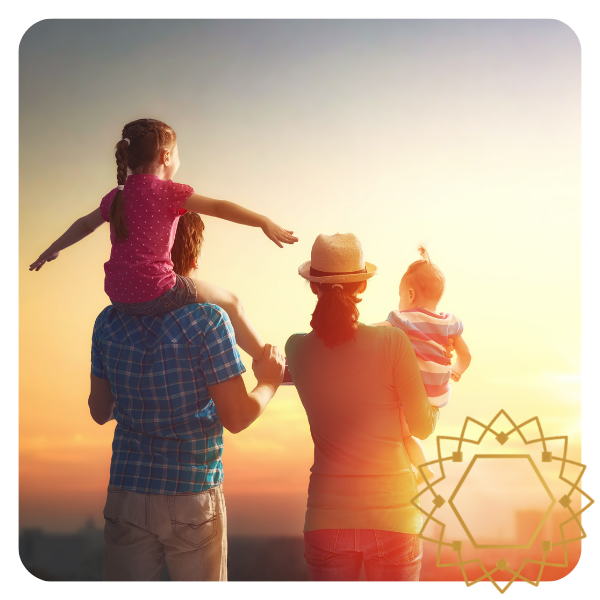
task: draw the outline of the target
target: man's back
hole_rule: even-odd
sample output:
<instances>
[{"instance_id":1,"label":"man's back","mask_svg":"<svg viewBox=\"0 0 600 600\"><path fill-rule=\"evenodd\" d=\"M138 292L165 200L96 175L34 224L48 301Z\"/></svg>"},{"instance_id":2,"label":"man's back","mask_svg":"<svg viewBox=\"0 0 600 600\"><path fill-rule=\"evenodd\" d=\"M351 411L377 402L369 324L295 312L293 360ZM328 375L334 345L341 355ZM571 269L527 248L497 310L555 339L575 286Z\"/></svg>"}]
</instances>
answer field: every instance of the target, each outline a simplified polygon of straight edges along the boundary
<instances>
[{"instance_id":1,"label":"man's back","mask_svg":"<svg viewBox=\"0 0 600 600\"><path fill-rule=\"evenodd\" d=\"M223 429L207 387L240 376L245 370L236 347L234 335L227 314L218 307L207 304L193 304L163 315L149 317L125 314L110 306L102 311L95 322L92 345L92 375L109 380L115 403L114 415L117 422L113 444L110 478L111 486L143 493L177 494L182 493L197 493L218 485L223 479L222 465Z\"/></svg>"}]
</instances>

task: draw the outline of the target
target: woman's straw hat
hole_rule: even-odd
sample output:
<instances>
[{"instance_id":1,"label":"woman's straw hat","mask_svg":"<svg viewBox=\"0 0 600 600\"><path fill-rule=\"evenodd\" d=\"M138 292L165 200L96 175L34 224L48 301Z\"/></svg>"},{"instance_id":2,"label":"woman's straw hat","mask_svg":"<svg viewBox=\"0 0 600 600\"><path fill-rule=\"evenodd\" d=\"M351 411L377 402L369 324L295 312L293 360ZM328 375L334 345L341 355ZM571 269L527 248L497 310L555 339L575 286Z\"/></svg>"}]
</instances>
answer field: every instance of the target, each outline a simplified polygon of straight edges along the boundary
<instances>
[{"instance_id":1,"label":"woman's straw hat","mask_svg":"<svg viewBox=\"0 0 600 600\"><path fill-rule=\"evenodd\" d=\"M304 278L310 281L320 283L330 283L359 282L370 278L376 274L378 268L373 264L364 261L364 251L360 240L352 233L346 234L335 234L331 236L320 234L314 242L311 253L311 260L304 263L298 269L299 274Z\"/></svg>"}]
</instances>

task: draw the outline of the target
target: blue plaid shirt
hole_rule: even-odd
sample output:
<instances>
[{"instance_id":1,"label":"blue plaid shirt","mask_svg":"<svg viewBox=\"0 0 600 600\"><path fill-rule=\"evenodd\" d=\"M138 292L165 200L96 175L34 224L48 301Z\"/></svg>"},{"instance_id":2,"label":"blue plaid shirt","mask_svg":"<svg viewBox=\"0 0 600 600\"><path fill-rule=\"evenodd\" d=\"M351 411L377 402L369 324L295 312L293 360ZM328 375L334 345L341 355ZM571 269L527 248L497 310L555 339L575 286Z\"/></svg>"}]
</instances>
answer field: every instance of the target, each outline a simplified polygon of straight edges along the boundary
<instances>
[{"instance_id":1,"label":"blue plaid shirt","mask_svg":"<svg viewBox=\"0 0 600 600\"><path fill-rule=\"evenodd\" d=\"M222 483L223 430L207 386L218 384L241 375L245 370L238 353L232 328L226 312L212 304L192 304L163 315L155 316L128 315L111 306L104 309L96 319L92 341L92 375L109 380L115 400L114 416L116 420L110 474L110 485L138 492L169 494L201 492Z\"/></svg>"}]
</instances>

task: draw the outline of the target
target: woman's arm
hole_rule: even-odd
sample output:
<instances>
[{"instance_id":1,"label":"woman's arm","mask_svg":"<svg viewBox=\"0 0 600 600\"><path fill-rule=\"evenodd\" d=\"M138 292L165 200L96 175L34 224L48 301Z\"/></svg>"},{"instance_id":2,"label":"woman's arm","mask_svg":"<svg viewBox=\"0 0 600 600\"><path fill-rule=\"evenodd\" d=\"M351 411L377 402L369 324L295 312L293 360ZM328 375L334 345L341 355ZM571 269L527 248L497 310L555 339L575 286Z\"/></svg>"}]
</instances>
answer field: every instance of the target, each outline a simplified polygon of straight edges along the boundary
<instances>
[{"instance_id":1,"label":"woman's arm","mask_svg":"<svg viewBox=\"0 0 600 600\"><path fill-rule=\"evenodd\" d=\"M425 439L434 431L439 415L439 409L431 405L425 391L415 353L407 337L403 336L402 344L396 358L394 369L395 386L411 432L416 438Z\"/></svg>"},{"instance_id":2,"label":"woman's arm","mask_svg":"<svg viewBox=\"0 0 600 600\"><path fill-rule=\"evenodd\" d=\"M214 199L196 194L191 194L183 205L184 209L194 212L223 219L236 223L254 227L260 227L267 237L283 249L282 243L292 244L299 239L292 235L293 231L286 230L276 224L268 218L245 208L233 202Z\"/></svg>"},{"instance_id":3,"label":"woman's arm","mask_svg":"<svg viewBox=\"0 0 600 600\"><path fill-rule=\"evenodd\" d=\"M454 338L449 338L449 345L444 346L445 352L445 357L453 359L453 353L455 349L453 343ZM387 320L385 321L371 324L371 326L388 327L393 327L395 326ZM470 361L470 354L469 359Z\"/></svg>"},{"instance_id":4,"label":"woman's arm","mask_svg":"<svg viewBox=\"0 0 600 600\"><path fill-rule=\"evenodd\" d=\"M104 221L99 207L91 213L80 218L72 224L66 232L60 237L47 249L30 265L29 270L39 271L45 263L54 260L59 256L59 252L83 239L98 228Z\"/></svg>"}]
</instances>

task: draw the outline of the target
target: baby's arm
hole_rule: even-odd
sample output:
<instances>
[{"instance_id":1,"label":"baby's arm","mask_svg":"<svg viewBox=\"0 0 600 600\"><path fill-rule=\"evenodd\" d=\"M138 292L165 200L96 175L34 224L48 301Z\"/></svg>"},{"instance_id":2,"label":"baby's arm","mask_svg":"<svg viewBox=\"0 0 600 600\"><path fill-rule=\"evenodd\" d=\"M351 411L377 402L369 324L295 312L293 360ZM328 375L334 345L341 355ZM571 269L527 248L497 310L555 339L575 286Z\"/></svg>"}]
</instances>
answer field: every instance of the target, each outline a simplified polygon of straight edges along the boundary
<instances>
[{"instance_id":1,"label":"baby's arm","mask_svg":"<svg viewBox=\"0 0 600 600\"><path fill-rule=\"evenodd\" d=\"M285 230L265 216L258 214L230 201L213 199L193 193L186 201L183 205L183 208L190 211L227 220L233 222L254 227L261 227L266 236L283 249L282 243L292 244L299 239L292 235L293 231Z\"/></svg>"},{"instance_id":2,"label":"baby's arm","mask_svg":"<svg viewBox=\"0 0 600 600\"><path fill-rule=\"evenodd\" d=\"M456 352L457 359L451 370L451 377L453 381L459 381L465 370L469 367L471 360L471 355L468 347L462 336L455 336L453 339L454 348Z\"/></svg>"},{"instance_id":3,"label":"baby's arm","mask_svg":"<svg viewBox=\"0 0 600 600\"><path fill-rule=\"evenodd\" d=\"M80 241L98 228L104 221L99 207L91 213L80 218L72 224L66 232L54 242L39 256L37 260L30 265L29 270L39 271L45 263L54 260L58 257L60 251Z\"/></svg>"}]
</instances>

